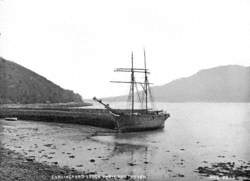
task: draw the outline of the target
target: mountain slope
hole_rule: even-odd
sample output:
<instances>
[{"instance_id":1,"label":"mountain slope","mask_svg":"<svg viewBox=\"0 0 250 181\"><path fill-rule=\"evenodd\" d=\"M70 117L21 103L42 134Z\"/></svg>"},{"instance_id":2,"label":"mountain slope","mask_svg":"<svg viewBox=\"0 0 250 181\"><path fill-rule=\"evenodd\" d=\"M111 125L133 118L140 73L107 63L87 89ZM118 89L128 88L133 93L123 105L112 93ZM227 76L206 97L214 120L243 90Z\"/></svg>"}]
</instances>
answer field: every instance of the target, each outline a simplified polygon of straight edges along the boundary
<instances>
[{"instance_id":1,"label":"mountain slope","mask_svg":"<svg viewBox=\"0 0 250 181\"><path fill-rule=\"evenodd\" d=\"M204 70L200 71L192 76L176 80L162 86L153 87L153 92L156 96L156 100L160 101L179 102L185 102L190 101L199 102L203 101L208 102L250 102L250 68L236 65L229 65L227 66L222 66Z\"/></svg>"},{"instance_id":2,"label":"mountain slope","mask_svg":"<svg viewBox=\"0 0 250 181\"><path fill-rule=\"evenodd\" d=\"M7 103L54 103L77 102L82 102L82 98L79 94L75 94L73 91L64 89L43 77L30 70L15 63L4 59L0 57L0 104Z\"/></svg>"},{"instance_id":3,"label":"mountain slope","mask_svg":"<svg viewBox=\"0 0 250 181\"><path fill-rule=\"evenodd\" d=\"M158 101L171 102L250 102L250 67L246 67L237 65L228 65L226 66L221 66L213 68L202 70L195 74L189 77L183 78L178 79L164 85L152 87L152 91L154 96L154 100ZM107 99L106 100L118 101L121 100L126 100L126 96L120 96Z\"/></svg>"}]
</instances>

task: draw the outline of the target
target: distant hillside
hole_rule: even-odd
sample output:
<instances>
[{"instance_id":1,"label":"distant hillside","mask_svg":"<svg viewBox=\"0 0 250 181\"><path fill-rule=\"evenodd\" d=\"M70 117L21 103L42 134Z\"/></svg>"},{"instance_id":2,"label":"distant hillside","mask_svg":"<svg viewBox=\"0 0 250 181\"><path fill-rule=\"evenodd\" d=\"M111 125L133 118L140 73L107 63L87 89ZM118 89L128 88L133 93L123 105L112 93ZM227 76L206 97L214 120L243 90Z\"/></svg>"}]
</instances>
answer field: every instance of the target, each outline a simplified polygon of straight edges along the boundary
<instances>
[{"instance_id":1,"label":"distant hillside","mask_svg":"<svg viewBox=\"0 0 250 181\"><path fill-rule=\"evenodd\" d=\"M50 81L45 78L26 68L13 62L4 59L0 57L0 104L7 103L24 103L22 104L31 103L55 103L78 102L82 102L82 98L79 94L75 94L72 90L66 90L62 88Z\"/></svg>"},{"instance_id":2,"label":"distant hillside","mask_svg":"<svg viewBox=\"0 0 250 181\"><path fill-rule=\"evenodd\" d=\"M209 69L199 71L199 72L189 77L178 79L164 85L152 87L153 94L156 101L173 102L250 102L250 67L247 67L235 65L230 65L226 66L221 66ZM124 96L113 98L111 100L125 100Z\"/></svg>"}]
</instances>

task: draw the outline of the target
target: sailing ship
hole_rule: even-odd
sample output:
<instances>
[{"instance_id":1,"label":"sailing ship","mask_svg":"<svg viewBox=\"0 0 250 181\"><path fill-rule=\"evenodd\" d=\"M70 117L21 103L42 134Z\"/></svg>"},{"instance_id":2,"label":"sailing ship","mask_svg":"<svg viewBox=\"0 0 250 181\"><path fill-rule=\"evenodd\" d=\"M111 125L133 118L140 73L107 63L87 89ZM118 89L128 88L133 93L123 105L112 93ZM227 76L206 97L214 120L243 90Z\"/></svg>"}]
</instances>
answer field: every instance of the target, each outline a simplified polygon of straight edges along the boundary
<instances>
[{"instance_id":1,"label":"sailing ship","mask_svg":"<svg viewBox=\"0 0 250 181\"><path fill-rule=\"evenodd\" d=\"M155 110L148 107L149 98L153 99L152 98L151 90L150 88L150 84L148 80L148 74L150 73L146 66L146 54L144 49L144 68L134 68L133 51L131 57L131 68L119 68L115 69L115 72L126 72L131 73L131 81L110 81L116 83L126 83L130 84L130 89L129 98L131 102L131 109L122 110L120 109L114 109L109 106L109 104L105 104L102 100L95 97L92 99L103 105L109 112L112 116L113 120L115 124L115 128L120 132L142 131L149 130L164 128L165 122L170 116L170 114L162 110ZM144 82L139 82L135 80L135 74L142 73L144 74ZM142 103L143 107L142 109L135 109L136 96L134 95L138 95L137 99ZM136 85L140 85L142 87L142 91L138 92L138 86ZM135 94L135 89L137 89L137 94Z\"/></svg>"}]
</instances>

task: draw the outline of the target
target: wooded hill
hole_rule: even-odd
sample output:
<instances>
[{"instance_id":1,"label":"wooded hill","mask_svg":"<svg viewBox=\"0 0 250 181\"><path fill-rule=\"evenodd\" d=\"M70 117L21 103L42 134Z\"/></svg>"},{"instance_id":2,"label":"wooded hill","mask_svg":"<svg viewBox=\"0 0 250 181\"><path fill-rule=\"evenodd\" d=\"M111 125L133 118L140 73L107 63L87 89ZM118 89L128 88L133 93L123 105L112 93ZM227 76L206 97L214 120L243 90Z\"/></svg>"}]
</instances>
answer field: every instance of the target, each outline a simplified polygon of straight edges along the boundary
<instances>
[{"instance_id":1,"label":"wooded hill","mask_svg":"<svg viewBox=\"0 0 250 181\"><path fill-rule=\"evenodd\" d=\"M43 77L32 71L26 68L11 61L6 60L0 57L0 104L9 103L19 103L23 104L32 103L55 103L78 102L82 102L82 99L80 95L73 92L74 91L64 89Z\"/></svg>"}]
</instances>

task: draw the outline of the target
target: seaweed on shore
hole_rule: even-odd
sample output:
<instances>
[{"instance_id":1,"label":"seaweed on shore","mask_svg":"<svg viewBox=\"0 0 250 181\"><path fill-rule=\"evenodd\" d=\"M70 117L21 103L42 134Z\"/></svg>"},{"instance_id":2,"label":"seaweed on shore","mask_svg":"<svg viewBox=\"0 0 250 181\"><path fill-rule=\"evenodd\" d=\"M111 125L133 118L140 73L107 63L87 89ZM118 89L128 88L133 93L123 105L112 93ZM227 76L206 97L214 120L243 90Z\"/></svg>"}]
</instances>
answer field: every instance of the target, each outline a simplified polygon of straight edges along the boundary
<instances>
[{"instance_id":1,"label":"seaweed on shore","mask_svg":"<svg viewBox=\"0 0 250 181\"><path fill-rule=\"evenodd\" d=\"M220 162L218 163L213 163L209 166L202 166L198 167L195 171L196 172L203 176L210 177L216 177L220 178L224 177L236 179L240 178L249 179L250 179L250 162L243 162L239 165L238 165L234 162Z\"/></svg>"}]
</instances>

